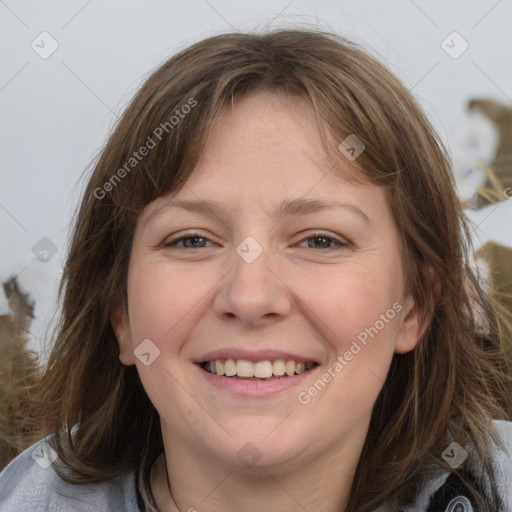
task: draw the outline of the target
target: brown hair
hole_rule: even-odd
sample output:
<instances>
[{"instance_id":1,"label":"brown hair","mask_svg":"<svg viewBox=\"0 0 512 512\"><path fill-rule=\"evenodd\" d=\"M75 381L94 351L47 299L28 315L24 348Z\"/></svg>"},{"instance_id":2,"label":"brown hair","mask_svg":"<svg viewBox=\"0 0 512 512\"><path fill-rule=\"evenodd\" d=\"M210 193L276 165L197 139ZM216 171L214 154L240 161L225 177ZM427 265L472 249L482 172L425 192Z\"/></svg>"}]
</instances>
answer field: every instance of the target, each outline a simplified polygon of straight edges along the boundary
<instances>
[{"instance_id":1,"label":"brown hair","mask_svg":"<svg viewBox=\"0 0 512 512\"><path fill-rule=\"evenodd\" d=\"M106 480L139 467L140 486L147 501L153 503L148 482L150 467L163 448L159 419L142 386L135 367L124 367L118 359L119 349L109 320L116 307L126 304L126 277L135 224L142 208L156 198L179 189L186 182L202 154L211 127L221 109L239 97L264 90L299 96L316 111L328 161L336 168L345 158L336 147L349 134L354 134L367 147L355 163L360 172L355 177L385 188L400 237L407 287L424 316L433 318L415 350L394 356L386 382L378 398L351 492L347 512L371 510L385 502L398 508L414 498L422 482L440 467L453 471L440 456L453 438L460 443L473 442L490 476L489 437L499 442L490 419L508 417L510 372L500 344L502 324L488 302L468 264L469 233L455 193L448 157L429 123L407 89L385 67L358 46L338 36L313 30L282 30L259 34L232 33L214 36L190 46L168 60L148 78L122 116L97 161L78 212L60 290L63 300L62 317L37 404L37 414L44 419L43 433L55 432L55 446L63 462L71 469L64 476L74 483ZM473 487L481 510L494 510L495 500ZM476 325L473 301L484 311L485 335ZM150 138L156 144L142 159L132 157ZM182 105L192 105L176 124L170 118L186 110Z\"/></svg>"}]
</instances>

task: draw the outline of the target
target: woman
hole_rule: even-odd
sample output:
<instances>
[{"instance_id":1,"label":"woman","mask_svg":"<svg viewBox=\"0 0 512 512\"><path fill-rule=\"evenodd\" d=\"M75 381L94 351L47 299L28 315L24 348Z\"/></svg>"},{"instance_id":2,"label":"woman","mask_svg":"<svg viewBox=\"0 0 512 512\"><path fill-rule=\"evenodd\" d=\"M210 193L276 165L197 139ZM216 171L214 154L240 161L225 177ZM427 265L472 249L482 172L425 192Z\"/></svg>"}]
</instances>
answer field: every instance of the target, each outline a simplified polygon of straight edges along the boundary
<instances>
[{"instance_id":1,"label":"woman","mask_svg":"<svg viewBox=\"0 0 512 512\"><path fill-rule=\"evenodd\" d=\"M110 510L286 511L509 510L512 504L507 488L512 468L506 448L512 441L510 417L510 370L502 352L507 319L492 310L468 264L468 233L454 189L448 159L429 123L405 87L375 59L341 37L312 31L285 30L262 34L226 34L206 39L180 52L152 74L126 110L95 166L78 214L62 284L63 306L62 320L35 409L47 438L20 456L2 473L0 510L19 510L24 499L43 510L66 506Z\"/></svg>"}]
</instances>

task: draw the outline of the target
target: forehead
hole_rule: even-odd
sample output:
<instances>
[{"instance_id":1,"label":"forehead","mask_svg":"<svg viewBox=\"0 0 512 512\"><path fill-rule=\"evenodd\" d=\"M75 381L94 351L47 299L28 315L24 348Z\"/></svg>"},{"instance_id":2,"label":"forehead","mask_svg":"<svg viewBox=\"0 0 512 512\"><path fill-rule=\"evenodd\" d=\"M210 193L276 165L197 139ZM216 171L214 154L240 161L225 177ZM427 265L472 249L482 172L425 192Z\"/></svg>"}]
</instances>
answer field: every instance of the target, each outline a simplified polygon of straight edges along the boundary
<instances>
[{"instance_id":1,"label":"forehead","mask_svg":"<svg viewBox=\"0 0 512 512\"><path fill-rule=\"evenodd\" d=\"M375 201L375 196L383 196L382 190L368 183L362 184L353 179L354 175L362 180L361 173L350 161L340 154L336 167L329 163L321 139L316 115L311 105L301 98L272 92L262 92L240 98L224 107L212 126L205 148L197 165L184 187L170 195L160 198L148 206L149 213L160 207L171 198L184 198L194 201L213 199L230 204L235 211L237 206L248 208L259 207L274 211L278 203L301 198L329 201ZM378 197L381 203L384 197Z\"/></svg>"},{"instance_id":2,"label":"forehead","mask_svg":"<svg viewBox=\"0 0 512 512\"><path fill-rule=\"evenodd\" d=\"M224 107L213 124L202 155L189 181L188 185L206 181L214 183L230 174L229 178L233 184L243 182L245 187L252 178L255 188L263 181L274 179L276 187L280 178L290 187L297 185L302 189L312 185L327 176L337 177L348 182L369 182L360 170L341 154L335 155L336 163L329 162L321 136L318 118L312 106L305 99L276 92L263 91L239 98Z\"/></svg>"},{"instance_id":3,"label":"forehead","mask_svg":"<svg viewBox=\"0 0 512 512\"><path fill-rule=\"evenodd\" d=\"M225 105L214 122L207 141L204 153L197 169L200 173L203 163L211 164L217 161L229 162L241 159L246 161L252 158L265 161L268 166L275 156L282 162L283 155L293 159L306 157L315 160L321 167L325 159L321 150L319 134L315 114L311 106L304 99L272 92L260 92L251 95L235 99L233 103Z\"/></svg>"}]
</instances>

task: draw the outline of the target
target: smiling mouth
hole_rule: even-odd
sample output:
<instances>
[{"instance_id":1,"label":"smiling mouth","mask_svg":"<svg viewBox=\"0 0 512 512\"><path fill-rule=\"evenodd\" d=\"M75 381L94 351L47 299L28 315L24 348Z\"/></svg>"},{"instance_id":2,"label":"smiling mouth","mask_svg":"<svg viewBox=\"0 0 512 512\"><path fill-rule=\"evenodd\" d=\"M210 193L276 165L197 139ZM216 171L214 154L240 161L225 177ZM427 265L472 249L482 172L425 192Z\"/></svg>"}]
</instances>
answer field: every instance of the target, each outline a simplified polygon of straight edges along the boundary
<instances>
[{"instance_id":1,"label":"smiling mouth","mask_svg":"<svg viewBox=\"0 0 512 512\"><path fill-rule=\"evenodd\" d=\"M242 380L259 380L264 381L292 377L307 372L319 365L314 361L305 362L296 362L292 360L277 359L273 361L265 360L254 362L244 359L237 360L228 358L202 362L200 365L202 369L211 374Z\"/></svg>"}]
</instances>

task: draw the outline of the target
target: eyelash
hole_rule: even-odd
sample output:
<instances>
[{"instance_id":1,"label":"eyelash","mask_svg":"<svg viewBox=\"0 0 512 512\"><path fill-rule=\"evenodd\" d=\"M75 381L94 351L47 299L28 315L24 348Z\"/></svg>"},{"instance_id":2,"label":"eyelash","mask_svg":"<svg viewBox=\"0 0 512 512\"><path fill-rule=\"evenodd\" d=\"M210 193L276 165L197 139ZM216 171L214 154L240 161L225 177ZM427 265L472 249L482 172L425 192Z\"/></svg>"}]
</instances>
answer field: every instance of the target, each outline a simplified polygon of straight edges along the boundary
<instances>
[{"instance_id":1,"label":"eyelash","mask_svg":"<svg viewBox=\"0 0 512 512\"><path fill-rule=\"evenodd\" d=\"M318 232L310 235L302 239L301 242L312 239L320 238L324 238L330 240L336 245L332 247L325 248L326 251L337 249L335 248L342 249L347 247L351 244L326 233ZM211 241L200 233L196 232L191 232L177 238L164 243L164 247L175 247L177 243L190 238L199 238L207 241ZM202 249L208 247L179 247L179 249ZM316 248L308 247L306 248L315 250Z\"/></svg>"}]
</instances>

